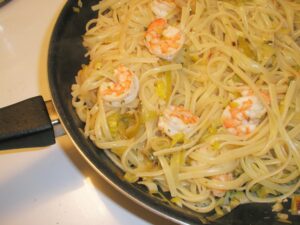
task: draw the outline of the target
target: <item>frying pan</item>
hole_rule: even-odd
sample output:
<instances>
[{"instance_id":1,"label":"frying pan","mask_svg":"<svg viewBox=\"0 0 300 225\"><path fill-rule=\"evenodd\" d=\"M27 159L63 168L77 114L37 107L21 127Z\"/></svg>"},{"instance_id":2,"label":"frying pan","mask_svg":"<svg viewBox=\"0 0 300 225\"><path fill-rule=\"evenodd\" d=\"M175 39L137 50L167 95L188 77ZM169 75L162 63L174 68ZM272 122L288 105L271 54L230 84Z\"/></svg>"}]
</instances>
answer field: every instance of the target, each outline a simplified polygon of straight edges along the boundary
<instances>
[{"instance_id":1,"label":"frying pan","mask_svg":"<svg viewBox=\"0 0 300 225\"><path fill-rule=\"evenodd\" d=\"M55 135L59 135L63 132L59 122L62 124L65 131L69 136L82 155L97 172L101 175L113 186L128 197L150 210L167 218L178 223L191 224L201 224L202 219L201 215L185 208L180 208L165 201L160 197L149 194L143 186L136 184L130 184L124 180L122 171L100 150L89 140L85 138L82 132L83 123L80 121L72 107L70 91L76 75L82 64L87 63L88 59L84 57L85 51L82 45L82 36L85 31L85 24L92 18L96 17L96 12L91 11L91 6L99 2L95 0L85 1L79 13L73 12L73 7L77 5L77 0L69 0L64 7L58 19L53 31L49 47L48 66L48 77L53 103L59 118L50 119L48 112L52 108L46 106L42 98L38 96L13 105L0 109L0 149L6 149L49 145L55 142ZM282 224L276 220L276 213L272 212L270 204L249 204L240 206L227 215L214 222L214 224L222 224L226 225L235 224ZM290 215L289 219L295 224L300 224L299 217ZM285 213L289 209L290 203L286 201L285 205ZM168 198L168 194L161 192L162 195Z\"/></svg>"}]
</instances>

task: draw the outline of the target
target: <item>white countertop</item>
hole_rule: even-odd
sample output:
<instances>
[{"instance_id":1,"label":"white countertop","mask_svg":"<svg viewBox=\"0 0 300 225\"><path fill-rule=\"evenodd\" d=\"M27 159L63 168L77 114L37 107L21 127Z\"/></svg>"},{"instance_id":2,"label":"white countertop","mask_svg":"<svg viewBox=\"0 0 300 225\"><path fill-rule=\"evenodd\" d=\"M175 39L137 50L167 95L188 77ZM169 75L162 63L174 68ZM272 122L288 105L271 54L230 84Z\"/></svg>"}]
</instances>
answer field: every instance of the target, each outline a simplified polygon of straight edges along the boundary
<instances>
[{"instance_id":1,"label":"white countertop","mask_svg":"<svg viewBox=\"0 0 300 225\"><path fill-rule=\"evenodd\" d=\"M118 224L171 224L168 221L144 209L115 190L98 175L92 169L84 160L72 144L67 136L56 139L56 145L43 148L28 149L20 151L14 150L0 152L0 225L48 225L107 224L111 225ZM0 9L0 108L21 100L41 94L47 100L51 98L47 82L47 50L51 32L56 18L66 0L13 0Z\"/></svg>"}]
</instances>

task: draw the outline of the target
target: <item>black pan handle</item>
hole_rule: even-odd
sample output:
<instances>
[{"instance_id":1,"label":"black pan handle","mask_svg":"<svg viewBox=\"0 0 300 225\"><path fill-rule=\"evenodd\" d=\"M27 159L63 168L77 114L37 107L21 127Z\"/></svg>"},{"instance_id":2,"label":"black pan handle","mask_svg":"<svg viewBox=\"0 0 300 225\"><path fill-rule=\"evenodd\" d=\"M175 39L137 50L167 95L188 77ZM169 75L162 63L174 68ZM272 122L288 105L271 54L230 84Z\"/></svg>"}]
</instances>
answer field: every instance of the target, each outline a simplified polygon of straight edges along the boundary
<instances>
[{"instance_id":1,"label":"black pan handle","mask_svg":"<svg viewBox=\"0 0 300 225\"><path fill-rule=\"evenodd\" d=\"M49 109L41 96L37 96L6 107L0 108L0 150L14 149L18 148L37 147L47 146L55 143L55 130L54 132L55 125L60 124L58 120L51 120L49 113L48 113ZM53 106L50 110L54 111Z\"/></svg>"}]
</instances>

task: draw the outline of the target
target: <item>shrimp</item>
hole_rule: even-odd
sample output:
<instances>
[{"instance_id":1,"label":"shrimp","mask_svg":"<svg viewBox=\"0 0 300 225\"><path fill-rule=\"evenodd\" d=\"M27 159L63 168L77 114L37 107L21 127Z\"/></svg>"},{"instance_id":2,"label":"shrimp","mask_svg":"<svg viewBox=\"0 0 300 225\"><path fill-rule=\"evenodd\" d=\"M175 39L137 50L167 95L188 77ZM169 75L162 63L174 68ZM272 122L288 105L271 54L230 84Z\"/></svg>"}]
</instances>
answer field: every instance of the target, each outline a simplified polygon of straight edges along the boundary
<instances>
[{"instance_id":1,"label":"shrimp","mask_svg":"<svg viewBox=\"0 0 300 225\"><path fill-rule=\"evenodd\" d=\"M185 38L183 32L179 29L168 24L166 20L162 18L158 18L160 19L156 19L149 25L145 35L145 44L148 49L152 54L156 55L161 58L171 61L183 46Z\"/></svg>"},{"instance_id":2,"label":"shrimp","mask_svg":"<svg viewBox=\"0 0 300 225\"><path fill-rule=\"evenodd\" d=\"M115 74L117 80L116 82L108 81L102 83L100 87L100 92L103 100L105 101L106 105L108 105L114 107L120 107L123 105L127 105L135 100L137 96L139 88L139 81L137 76L125 66L121 65L116 69L114 71L114 76Z\"/></svg>"},{"instance_id":3,"label":"shrimp","mask_svg":"<svg viewBox=\"0 0 300 225\"><path fill-rule=\"evenodd\" d=\"M154 14L159 18L164 18L171 12L176 8L176 5L174 0L153 0L151 4L151 8Z\"/></svg>"},{"instance_id":4,"label":"shrimp","mask_svg":"<svg viewBox=\"0 0 300 225\"><path fill-rule=\"evenodd\" d=\"M163 131L165 133L170 137L174 136L176 134L180 133L184 133L184 134L188 133L193 130L192 129L196 127L199 121L198 117L187 110L182 106L170 106L164 110L163 115L159 118L158 125L159 130Z\"/></svg>"},{"instance_id":5,"label":"shrimp","mask_svg":"<svg viewBox=\"0 0 300 225\"><path fill-rule=\"evenodd\" d=\"M229 181L233 180L233 176L232 173L226 173L228 174L224 174L213 176L212 178L213 180L222 181ZM227 190L219 189L212 189L212 192L214 196L219 197L223 197L225 195L226 191Z\"/></svg>"},{"instance_id":6,"label":"shrimp","mask_svg":"<svg viewBox=\"0 0 300 225\"><path fill-rule=\"evenodd\" d=\"M266 113L266 109L262 103L251 91L246 90L242 92L242 96L234 100L227 106L223 112L222 116L223 126L232 134L240 136L245 135L252 133L259 124L261 119ZM267 99L267 95L264 93L263 97Z\"/></svg>"}]
</instances>

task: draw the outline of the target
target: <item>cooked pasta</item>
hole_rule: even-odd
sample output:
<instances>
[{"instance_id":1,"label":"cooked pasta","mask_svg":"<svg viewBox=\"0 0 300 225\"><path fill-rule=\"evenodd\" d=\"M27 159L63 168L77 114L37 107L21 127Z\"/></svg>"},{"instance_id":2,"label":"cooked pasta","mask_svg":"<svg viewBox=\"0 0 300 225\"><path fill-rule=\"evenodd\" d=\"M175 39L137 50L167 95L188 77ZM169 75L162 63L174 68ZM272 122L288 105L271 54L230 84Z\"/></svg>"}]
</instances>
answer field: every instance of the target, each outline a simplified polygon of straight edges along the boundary
<instances>
[{"instance_id":1,"label":"cooked pasta","mask_svg":"<svg viewBox=\"0 0 300 225\"><path fill-rule=\"evenodd\" d=\"M245 202L278 202L294 194L300 187L300 8L300 2L296 0L257 0L245 1L223 0L104 0L92 8L99 11L98 17L88 22L83 40L90 61L78 72L75 83L72 87L73 105L80 119L85 123L84 134L120 168L124 171L124 178L129 182L136 182L148 188L149 192L155 193L160 190L170 193L172 203L203 213L215 211L220 215Z\"/></svg>"}]
</instances>

